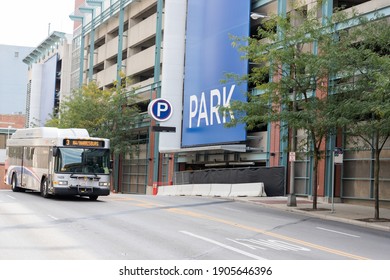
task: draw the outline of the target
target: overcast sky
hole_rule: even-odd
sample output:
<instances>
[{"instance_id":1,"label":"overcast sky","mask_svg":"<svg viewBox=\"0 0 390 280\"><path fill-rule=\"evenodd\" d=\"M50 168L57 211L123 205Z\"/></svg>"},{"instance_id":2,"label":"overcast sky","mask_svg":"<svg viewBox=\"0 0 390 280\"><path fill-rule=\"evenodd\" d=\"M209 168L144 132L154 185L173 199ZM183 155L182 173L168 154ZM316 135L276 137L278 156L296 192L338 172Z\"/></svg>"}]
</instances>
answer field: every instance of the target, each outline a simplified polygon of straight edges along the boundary
<instances>
[{"instance_id":1,"label":"overcast sky","mask_svg":"<svg viewBox=\"0 0 390 280\"><path fill-rule=\"evenodd\" d=\"M50 25L50 33L54 31L58 31L72 34L73 28L73 23L68 16L74 11L74 0L18 0L16 1L2 1L0 7L1 11L0 16L0 44L22 46L35 47L45 40L49 33L49 23Z\"/></svg>"}]
</instances>

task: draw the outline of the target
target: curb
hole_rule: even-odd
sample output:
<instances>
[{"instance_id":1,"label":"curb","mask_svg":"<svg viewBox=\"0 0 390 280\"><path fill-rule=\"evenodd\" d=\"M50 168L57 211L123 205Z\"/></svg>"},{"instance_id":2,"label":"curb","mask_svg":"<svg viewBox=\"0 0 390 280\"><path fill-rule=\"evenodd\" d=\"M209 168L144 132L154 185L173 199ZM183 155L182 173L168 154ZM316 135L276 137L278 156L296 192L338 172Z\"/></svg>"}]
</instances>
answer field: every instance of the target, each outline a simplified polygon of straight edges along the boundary
<instances>
[{"instance_id":1,"label":"curb","mask_svg":"<svg viewBox=\"0 0 390 280\"><path fill-rule=\"evenodd\" d=\"M282 211L297 213L307 216L325 220L337 221L338 222L355 225L357 226L390 232L390 225L381 225L382 222L367 222L361 221L354 219L345 217L337 216L333 213L327 212L332 210L330 209L325 209L329 211L320 211L322 210L314 211L308 211L295 207L287 206L287 200L285 205L281 206L281 204L273 204L256 201L245 199L236 198L232 198L232 200L241 202L245 203L249 203L269 208L278 209Z\"/></svg>"}]
</instances>

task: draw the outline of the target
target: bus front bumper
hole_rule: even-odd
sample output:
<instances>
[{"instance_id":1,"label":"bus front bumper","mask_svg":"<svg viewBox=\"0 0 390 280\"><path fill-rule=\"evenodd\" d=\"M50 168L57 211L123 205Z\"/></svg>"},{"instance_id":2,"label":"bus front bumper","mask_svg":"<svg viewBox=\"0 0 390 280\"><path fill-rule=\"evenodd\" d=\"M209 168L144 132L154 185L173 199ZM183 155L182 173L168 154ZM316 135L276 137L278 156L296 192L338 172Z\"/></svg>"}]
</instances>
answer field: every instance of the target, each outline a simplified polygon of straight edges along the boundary
<instances>
[{"instance_id":1,"label":"bus front bumper","mask_svg":"<svg viewBox=\"0 0 390 280\"><path fill-rule=\"evenodd\" d=\"M110 194L110 189L107 187L99 187L93 186L95 187L83 186L70 186L68 187L54 187L53 190L53 194L56 195L74 195L89 196L93 195L94 196L106 196Z\"/></svg>"}]
</instances>

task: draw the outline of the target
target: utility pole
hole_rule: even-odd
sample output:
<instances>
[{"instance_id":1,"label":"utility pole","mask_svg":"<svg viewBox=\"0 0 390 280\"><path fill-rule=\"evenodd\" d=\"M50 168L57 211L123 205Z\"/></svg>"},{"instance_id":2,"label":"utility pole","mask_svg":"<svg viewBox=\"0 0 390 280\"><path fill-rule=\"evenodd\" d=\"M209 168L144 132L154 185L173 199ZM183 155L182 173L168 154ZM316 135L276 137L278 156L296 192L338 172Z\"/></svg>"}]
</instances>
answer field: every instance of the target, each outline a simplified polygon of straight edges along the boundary
<instances>
[{"instance_id":1,"label":"utility pole","mask_svg":"<svg viewBox=\"0 0 390 280\"><path fill-rule=\"evenodd\" d=\"M161 72L160 68L161 58L160 60L161 55L162 25L162 20L163 0L157 0L157 10L156 31L155 54L154 78L154 82L156 91L156 98L160 98L161 94L160 76ZM157 188L159 176L159 133L154 132L153 166L153 192L157 191Z\"/></svg>"},{"instance_id":2,"label":"utility pole","mask_svg":"<svg viewBox=\"0 0 390 280\"><path fill-rule=\"evenodd\" d=\"M295 188L295 161L296 159L294 155L294 158L289 160L290 162L290 194L288 194L288 197L287 206L294 207L298 206L297 205L296 201ZM295 153L296 151L296 129L292 127L291 132L291 144L290 153ZM296 110L296 92L294 88L292 97L293 99L293 112L297 111Z\"/></svg>"}]
</instances>

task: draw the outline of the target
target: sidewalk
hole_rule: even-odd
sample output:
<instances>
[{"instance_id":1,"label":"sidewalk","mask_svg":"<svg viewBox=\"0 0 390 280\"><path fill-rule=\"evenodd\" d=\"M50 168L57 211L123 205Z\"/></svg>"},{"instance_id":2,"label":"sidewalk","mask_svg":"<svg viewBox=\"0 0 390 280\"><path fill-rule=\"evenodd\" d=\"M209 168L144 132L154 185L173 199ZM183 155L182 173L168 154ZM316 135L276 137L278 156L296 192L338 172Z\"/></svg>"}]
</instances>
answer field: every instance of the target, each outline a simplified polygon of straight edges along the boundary
<instances>
[{"instance_id":1,"label":"sidewalk","mask_svg":"<svg viewBox=\"0 0 390 280\"><path fill-rule=\"evenodd\" d=\"M275 208L286 211L294 212L322 219L332 220L380 230L390 231L390 209L386 208L380 208L379 212L380 220L376 221L373 220L375 212L374 206L367 206L342 203L327 203L318 201L317 206L317 210L312 210L312 201L306 198L296 197L297 207L287 206L287 197L238 197L233 200L247 202L261 205L267 207Z\"/></svg>"}]
</instances>

